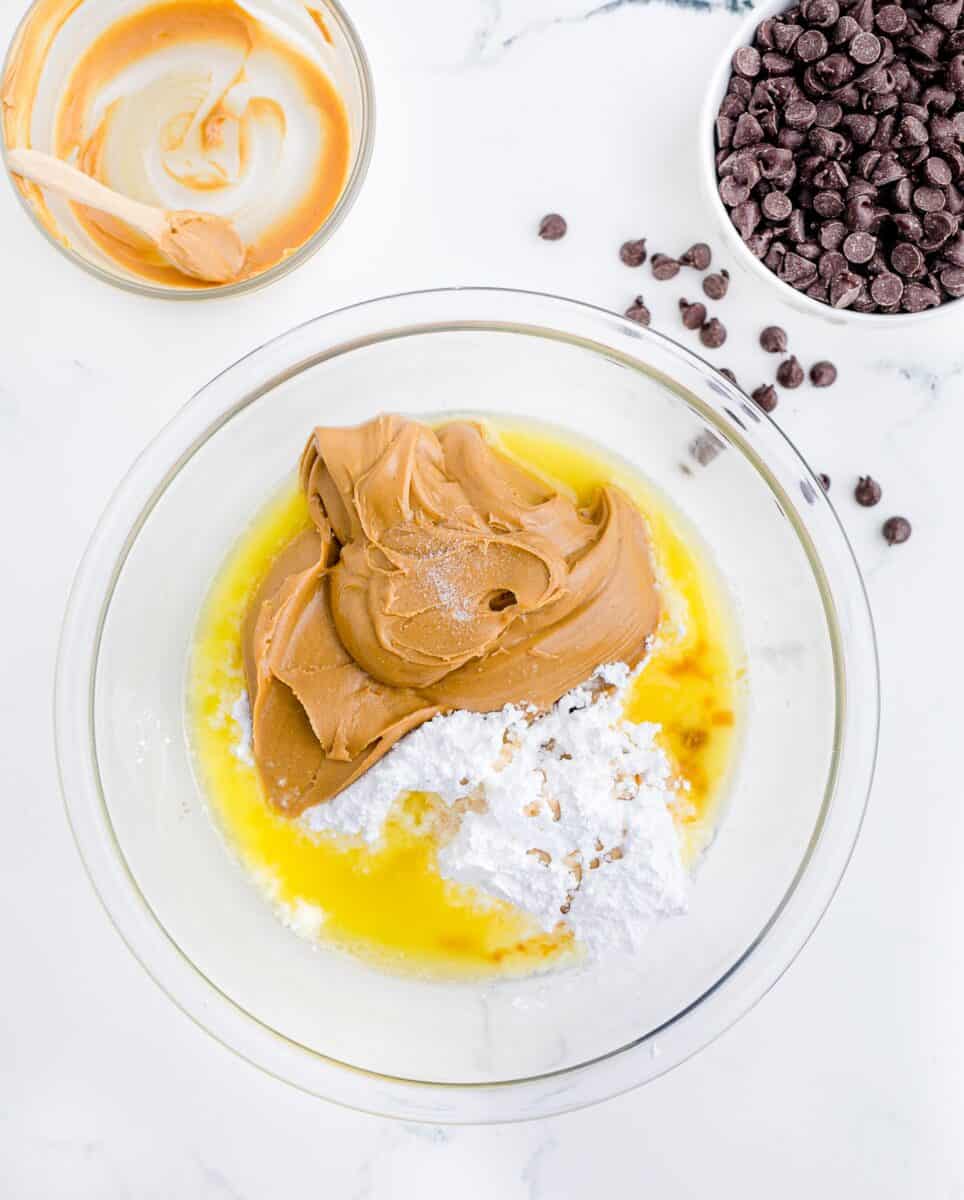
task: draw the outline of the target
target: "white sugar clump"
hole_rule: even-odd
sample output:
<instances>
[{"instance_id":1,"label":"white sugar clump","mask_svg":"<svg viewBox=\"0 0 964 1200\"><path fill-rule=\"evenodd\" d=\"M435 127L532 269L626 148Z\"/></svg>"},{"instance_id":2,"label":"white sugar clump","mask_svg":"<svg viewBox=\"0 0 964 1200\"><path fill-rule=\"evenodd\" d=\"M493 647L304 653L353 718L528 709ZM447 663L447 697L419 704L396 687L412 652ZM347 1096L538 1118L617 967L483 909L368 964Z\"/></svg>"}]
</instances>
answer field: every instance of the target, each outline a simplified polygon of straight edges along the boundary
<instances>
[{"instance_id":1,"label":"white sugar clump","mask_svg":"<svg viewBox=\"0 0 964 1200\"><path fill-rule=\"evenodd\" d=\"M659 726L625 720L624 708L631 675L625 664L608 664L541 716L531 708L509 705L498 712L482 714L459 711L437 717L408 735L357 781L328 802L309 809L299 818L309 830L334 832L378 843L390 810L401 795L411 791L435 793L457 818L457 829L440 847L438 859L441 875L529 912L547 932L564 920L591 951L637 947L652 920L685 911L689 883L671 810L678 790L668 758L656 741Z\"/></svg>"},{"instance_id":2,"label":"white sugar clump","mask_svg":"<svg viewBox=\"0 0 964 1200\"><path fill-rule=\"evenodd\" d=\"M231 709L231 715L239 730L239 739L232 748L233 754L243 763L249 766L254 766L252 713L248 694L243 689L236 699Z\"/></svg>"}]
</instances>

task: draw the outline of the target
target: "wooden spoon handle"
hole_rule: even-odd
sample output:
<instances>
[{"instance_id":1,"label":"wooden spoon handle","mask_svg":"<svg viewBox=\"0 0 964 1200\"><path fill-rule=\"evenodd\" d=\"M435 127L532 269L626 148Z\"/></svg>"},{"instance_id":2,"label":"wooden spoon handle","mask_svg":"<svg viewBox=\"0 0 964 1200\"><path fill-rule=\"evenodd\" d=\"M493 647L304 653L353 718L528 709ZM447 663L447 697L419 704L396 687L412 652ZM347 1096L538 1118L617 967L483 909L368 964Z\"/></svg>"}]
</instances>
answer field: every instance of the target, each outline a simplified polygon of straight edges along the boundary
<instances>
[{"instance_id":1,"label":"wooden spoon handle","mask_svg":"<svg viewBox=\"0 0 964 1200\"><path fill-rule=\"evenodd\" d=\"M79 170L49 154L30 149L12 149L7 152L7 164L10 170L42 186L55 189L74 201L117 217L138 229L156 242L163 234L167 225L165 214L162 209L141 203L112 190Z\"/></svg>"}]
</instances>

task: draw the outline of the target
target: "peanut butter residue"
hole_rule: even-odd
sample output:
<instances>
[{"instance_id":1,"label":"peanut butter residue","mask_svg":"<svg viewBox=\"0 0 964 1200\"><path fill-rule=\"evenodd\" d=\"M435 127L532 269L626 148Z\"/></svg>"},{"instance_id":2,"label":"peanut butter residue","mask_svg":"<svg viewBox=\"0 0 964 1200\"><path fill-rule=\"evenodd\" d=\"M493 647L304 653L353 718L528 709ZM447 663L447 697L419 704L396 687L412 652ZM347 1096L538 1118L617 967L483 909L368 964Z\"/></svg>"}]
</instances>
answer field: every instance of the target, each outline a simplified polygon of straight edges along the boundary
<instances>
[{"instance_id":1,"label":"peanut butter residue","mask_svg":"<svg viewBox=\"0 0 964 1200\"><path fill-rule=\"evenodd\" d=\"M245 247L230 221L215 215L185 211L169 214L167 218L167 228L158 243L160 250L181 272L205 281L224 283L237 279L243 270L245 259Z\"/></svg>"},{"instance_id":2,"label":"peanut butter residue","mask_svg":"<svg viewBox=\"0 0 964 1200\"><path fill-rule=\"evenodd\" d=\"M245 668L253 709L255 757L270 803L290 816L332 797L381 757L400 737L441 711L493 711L510 702L549 706L603 662L639 663L658 621L660 607L647 535L640 512L619 487L605 485L585 509L497 451L478 424L458 420L435 430L399 416L383 416L356 428L316 428L306 446L299 469L313 524L281 553L253 600L243 632Z\"/></svg>"}]
</instances>

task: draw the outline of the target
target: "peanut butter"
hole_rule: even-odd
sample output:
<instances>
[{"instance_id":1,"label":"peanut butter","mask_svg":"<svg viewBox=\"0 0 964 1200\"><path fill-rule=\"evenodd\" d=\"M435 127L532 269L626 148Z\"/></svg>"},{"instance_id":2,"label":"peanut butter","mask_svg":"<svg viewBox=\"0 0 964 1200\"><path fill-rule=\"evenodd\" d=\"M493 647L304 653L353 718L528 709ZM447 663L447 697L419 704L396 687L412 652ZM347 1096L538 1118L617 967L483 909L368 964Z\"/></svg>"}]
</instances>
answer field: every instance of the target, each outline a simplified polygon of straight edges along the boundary
<instances>
[{"instance_id":1,"label":"peanut butter","mask_svg":"<svg viewBox=\"0 0 964 1200\"><path fill-rule=\"evenodd\" d=\"M193 277L210 282L225 283L238 278L245 263L245 247L230 221L216 215L183 211L167 215L167 227L158 243L163 254L182 272Z\"/></svg>"},{"instance_id":2,"label":"peanut butter","mask_svg":"<svg viewBox=\"0 0 964 1200\"><path fill-rule=\"evenodd\" d=\"M269 801L290 816L335 795L385 753L405 733L439 713L456 709L494 711L511 702L547 707L605 662L639 663L657 623L660 607L647 534L639 510L619 487L604 485L586 509L494 449L477 423L458 420L434 429L399 416L383 416L356 428L316 428L306 446L299 469L313 525L283 550L252 602L244 632L245 669L253 707L255 757Z\"/></svg>"}]
</instances>

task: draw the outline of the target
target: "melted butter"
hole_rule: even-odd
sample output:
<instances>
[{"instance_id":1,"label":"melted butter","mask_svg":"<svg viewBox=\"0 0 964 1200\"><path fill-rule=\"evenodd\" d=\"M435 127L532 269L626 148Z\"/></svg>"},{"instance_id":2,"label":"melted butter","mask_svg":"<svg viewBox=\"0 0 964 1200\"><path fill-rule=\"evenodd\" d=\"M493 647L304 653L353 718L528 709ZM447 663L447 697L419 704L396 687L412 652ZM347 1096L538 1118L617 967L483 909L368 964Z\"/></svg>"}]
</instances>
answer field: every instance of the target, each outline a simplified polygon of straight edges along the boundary
<instances>
[{"instance_id":1,"label":"melted butter","mask_svg":"<svg viewBox=\"0 0 964 1200\"><path fill-rule=\"evenodd\" d=\"M458 978L528 972L576 953L570 934L544 935L526 915L469 888L444 881L436 871L432 797L415 794L398 802L381 846L372 850L331 835L311 835L267 806L255 770L234 755L238 732L229 710L244 685L239 632L251 595L281 549L309 523L304 495L293 487L265 510L234 550L212 588L200 620L189 683L190 722L198 766L215 815L231 847L284 911L323 918L323 937L384 967ZM690 857L698 853L709 838L731 758L738 715L732 632L721 589L692 535L652 489L627 469L543 430L499 425L500 446L528 468L569 489L576 499L585 502L602 482L615 481L632 495L647 516L667 602L654 650L637 680L627 711L633 719L660 722L666 747L690 785L676 815Z\"/></svg>"},{"instance_id":2,"label":"melted butter","mask_svg":"<svg viewBox=\"0 0 964 1200\"><path fill-rule=\"evenodd\" d=\"M240 280L262 273L298 249L320 228L337 203L347 178L351 149L349 122L343 101L320 64L232 0L165 0L124 15L97 36L80 56L59 94L52 152L133 199L166 209L212 212L232 220L248 249ZM4 86L4 129L7 145L29 145L31 115L47 53L79 0L45 0L21 33ZM180 273L147 239L119 220L74 204L71 211L89 239L111 259L137 277L179 289L212 286ZM48 230L64 240L38 189L21 184Z\"/></svg>"}]
</instances>

